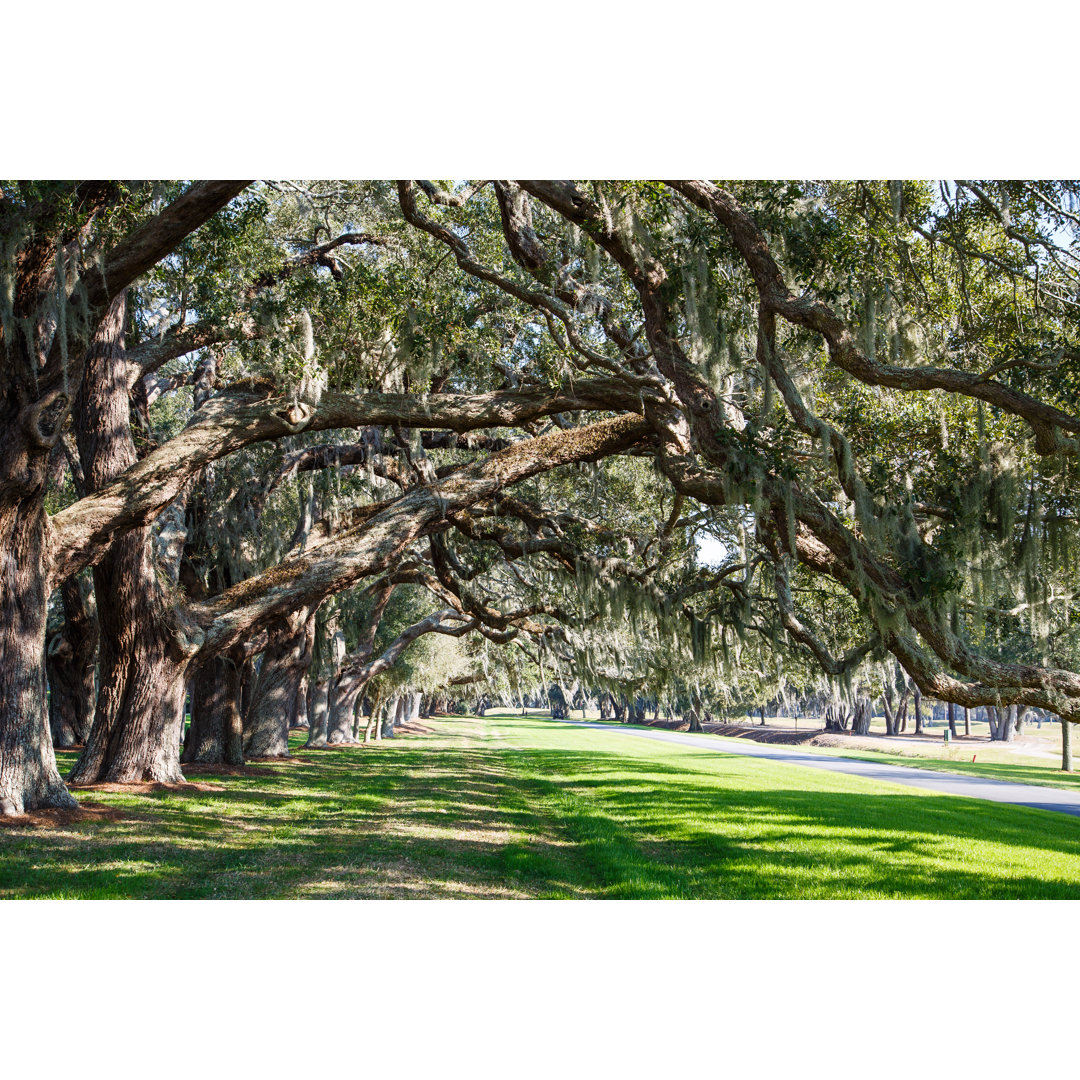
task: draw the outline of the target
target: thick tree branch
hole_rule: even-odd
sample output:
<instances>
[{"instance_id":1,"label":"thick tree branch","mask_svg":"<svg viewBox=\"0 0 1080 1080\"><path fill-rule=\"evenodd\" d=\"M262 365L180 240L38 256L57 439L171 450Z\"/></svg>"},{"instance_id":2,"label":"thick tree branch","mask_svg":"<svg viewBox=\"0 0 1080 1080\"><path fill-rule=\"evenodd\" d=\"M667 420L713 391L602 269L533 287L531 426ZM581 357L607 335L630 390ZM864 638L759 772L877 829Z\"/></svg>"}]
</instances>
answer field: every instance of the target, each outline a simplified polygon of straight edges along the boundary
<instances>
[{"instance_id":1,"label":"thick tree branch","mask_svg":"<svg viewBox=\"0 0 1080 1080\"><path fill-rule=\"evenodd\" d=\"M673 188L698 207L707 211L726 229L751 272L764 307L793 324L817 331L825 339L832 363L865 384L910 391L942 390L982 400L1026 421L1036 436L1036 449L1043 455L1063 448L1073 452L1080 450L1080 442L1062 437L1061 430L1080 436L1080 419L978 373L929 367L906 368L869 359L858 347L851 330L826 304L807 295L795 296L789 289L760 229L730 194L706 181L666 181Z\"/></svg>"},{"instance_id":2,"label":"thick tree branch","mask_svg":"<svg viewBox=\"0 0 1080 1080\"><path fill-rule=\"evenodd\" d=\"M58 581L97 559L115 536L150 522L203 466L254 442L277 440L297 432L396 424L413 427L440 427L460 432L496 426L515 426L554 412L608 409L626 404L626 391L615 383L595 382L578 384L573 392L523 391L497 391L479 395L450 394L430 395L426 400L414 395L374 394L361 395L325 394L315 406L280 397L253 399L255 392L238 390L210 399L180 434L135 464L115 481L52 517L53 574ZM503 453L514 454L514 446Z\"/></svg>"}]
</instances>

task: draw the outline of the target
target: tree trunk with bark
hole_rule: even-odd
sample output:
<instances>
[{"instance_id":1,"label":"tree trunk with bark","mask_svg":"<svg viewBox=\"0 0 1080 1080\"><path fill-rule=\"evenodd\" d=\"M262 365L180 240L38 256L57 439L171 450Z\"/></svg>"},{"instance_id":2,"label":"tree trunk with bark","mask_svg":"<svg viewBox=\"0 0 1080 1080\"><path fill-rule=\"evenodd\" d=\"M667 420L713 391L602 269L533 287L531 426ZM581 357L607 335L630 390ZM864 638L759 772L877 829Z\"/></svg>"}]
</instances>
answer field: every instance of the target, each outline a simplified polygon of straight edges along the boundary
<instances>
[{"instance_id":1,"label":"tree trunk with bark","mask_svg":"<svg viewBox=\"0 0 1080 1080\"><path fill-rule=\"evenodd\" d=\"M825 710L825 731L839 733L847 731L850 718L848 711L843 705L834 702L829 704Z\"/></svg>"},{"instance_id":2,"label":"tree trunk with bark","mask_svg":"<svg viewBox=\"0 0 1080 1080\"><path fill-rule=\"evenodd\" d=\"M85 748L70 776L71 783L158 781L166 783L183 782L180 766L180 739L186 689L185 674L193 649L182 628L175 626L154 601L158 584L145 529L120 539L93 572L102 634L100 658L101 682L94 722Z\"/></svg>"},{"instance_id":3,"label":"tree trunk with bark","mask_svg":"<svg viewBox=\"0 0 1080 1080\"><path fill-rule=\"evenodd\" d=\"M852 735L869 735L872 713L872 701L865 697L858 697L855 702L852 724Z\"/></svg>"},{"instance_id":4,"label":"tree trunk with bark","mask_svg":"<svg viewBox=\"0 0 1080 1080\"><path fill-rule=\"evenodd\" d=\"M990 727L991 741L1013 742L1015 736L1016 714L1016 706L991 706L986 709Z\"/></svg>"},{"instance_id":5,"label":"tree trunk with bark","mask_svg":"<svg viewBox=\"0 0 1080 1080\"><path fill-rule=\"evenodd\" d=\"M328 722L329 680L318 680L313 683L309 716L309 732L306 747L322 747L327 744Z\"/></svg>"},{"instance_id":6,"label":"tree trunk with bark","mask_svg":"<svg viewBox=\"0 0 1080 1080\"><path fill-rule=\"evenodd\" d=\"M232 650L227 655L213 658L195 671L191 685L191 722L185 742L182 763L227 764L237 766L243 764L243 725L240 706L241 678L244 662L243 650L241 646Z\"/></svg>"},{"instance_id":7,"label":"tree trunk with bark","mask_svg":"<svg viewBox=\"0 0 1080 1080\"><path fill-rule=\"evenodd\" d=\"M247 757L289 757L288 736L290 721L295 715L297 697L301 689L302 678L311 661L314 631L313 615L304 609L280 619L268 632L268 644L263 653L262 663L249 711L244 719L244 752Z\"/></svg>"},{"instance_id":8,"label":"tree trunk with bark","mask_svg":"<svg viewBox=\"0 0 1080 1080\"><path fill-rule=\"evenodd\" d=\"M363 738L363 744L367 745L371 743L373 735L379 722L383 706L382 698L376 698L372 703L365 727Z\"/></svg>"},{"instance_id":9,"label":"tree trunk with bark","mask_svg":"<svg viewBox=\"0 0 1080 1080\"><path fill-rule=\"evenodd\" d=\"M922 695L919 688L916 684L913 689L913 700L915 723L915 727L914 734L919 735L923 733L923 718L921 706L922 700Z\"/></svg>"},{"instance_id":10,"label":"tree trunk with bark","mask_svg":"<svg viewBox=\"0 0 1080 1080\"><path fill-rule=\"evenodd\" d=\"M49 719L53 743L56 748L67 748L86 743L93 720L96 694L95 677L99 634L96 615L90 608L78 577L73 575L60 587L65 617L63 628L48 641L46 664L49 692Z\"/></svg>"},{"instance_id":11,"label":"tree trunk with bark","mask_svg":"<svg viewBox=\"0 0 1080 1080\"><path fill-rule=\"evenodd\" d=\"M289 728L309 728L308 706L310 693L310 680L308 670L304 670L301 674L297 691L294 700L294 706L289 721Z\"/></svg>"},{"instance_id":12,"label":"tree trunk with bark","mask_svg":"<svg viewBox=\"0 0 1080 1080\"><path fill-rule=\"evenodd\" d=\"M387 710L385 718L381 725L380 729L383 737L393 738L398 725L404 722L403 717L408 704L404 696L399 696L391 702Z\"/></svg>"},{"instance_id":13,"label":"tree trunk with bark","mask_svg":"<svg viewBox=\"0 0 1080 1080\"><path fill-rule=\"evenodd\" d=\"M9 308L0 331L0 814L15 815L46 807L74 808L77 804L58 776L46 715L44 659L47 598L51 588L88 563L92 534L100 537L131 508L129 501L105 509L102 516L78 503L69 509L83 551L72 559L71 534L46 518L43 502L49 454L61 436L62 426L81 381L86 332L104 315L112 298L167 254L246 186L246 182L198 181L163 210L128 233L121 242L78 267L81 235L104 209L121 199L123 188L109 181L54 184L55 194L44 194L21 207L7 199L0 211L6 250L4 273Z\"/></svg>"},{"instance_id":14,"label":"tree trunk with bark","mask_svg":"<svg viewBox=\"0 0 1080 1080\"><path fill-rule=\"evenodd\" d=\"M355 741L354 731L356 706L364 684L357 676L344 673L335 680L330 693L329 714L327 728L327 743L331 745Z\"/></svg>"},{"instance_id":15,"label":"tree trunk with bark","mask_svg":"<svg viewBox=\"0 0 1080 1080\"><path fill-rule=\"evenodd\" d=\"M1027 705L1018 705L1012 707L1016 710L1015 717L1015 733L1017 737L1022 737L1024 733L1024 725L1029 709Z\"/></svg>"},{"instance_id":16,"label":"tree trunk with bark","mask_svg":"<svg viewBox=\"0 0 1080 1080\"><path fill-rule=\"evenodd\" d=\"M100 630L100 687L94 721L86 746L69 779L74 783L158 781L182 782L179 748L187 666L202 636L185 622L179 605L165 598L159 577L152 529L148 525L118 537L92 571ZM76 435L87 491L96 492L138 461L130 430L129 368L124 347L125 293L118 295L94 332L85 363L83 381L76 399Z\"/></svg>"},{"instance_id":17,"label":"tree trunk with bark","mask_svg":"<svg viewBox=\"0 0 1080 1080\"><path fill-rule=\"evenodd\" d=\"M38 427L32 416L29 425L14 401L0 401L0 661L0 815L15 816L44 808L76 808L76 804L58 773L45 707L43 662L47 611L45 539L47 524L43 501L47 448L37 447L22 429Z\"/></svg>"},{"instance_id":18,"label":"tree trunk with bark","mask_svg":"<svg viewBox=\"0 0 1080 1080\"><path fill-rule=\"evenodd\" d=\"M1062 770L1069 773L1073 772L1072 731L1073 726L1069 721L1059 718L1062 729Z\"/></svg>"},{"instance_id":19,"label":"tree trunk with bark","mask_svg":"<svg viewBox=\"0 0 1080 1080\"><path fill-rule=\"evenodd\" d=\"M547 693L548 703L549 708L552 719L566 719L568 714L568 708L566 696L561 687L557 684L552 684Z\"/></svg>"},{"instance_id":20,"label":"tree trunk with bark","mask_svg":"<svg viewBox=\"0 0 1080 1080\"><path fill-rule=\"evenodd\" d=\"M893 707L894 699L894 693L891 686L886 684L883 688L882 704L887 736L893 736L897 734L898 717Z\"/></svg>"}]
</instances>

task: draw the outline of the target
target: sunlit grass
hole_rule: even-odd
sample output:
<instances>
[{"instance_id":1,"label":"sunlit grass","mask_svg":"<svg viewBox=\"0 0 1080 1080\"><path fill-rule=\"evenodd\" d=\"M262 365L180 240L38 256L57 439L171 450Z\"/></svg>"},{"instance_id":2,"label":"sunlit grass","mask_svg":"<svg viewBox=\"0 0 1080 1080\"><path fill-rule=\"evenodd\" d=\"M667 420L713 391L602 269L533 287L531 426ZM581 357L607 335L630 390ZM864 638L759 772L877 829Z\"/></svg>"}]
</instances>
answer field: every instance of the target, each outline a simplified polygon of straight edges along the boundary
<instances>
[{"instance_id":1,"label":"sunlit grass","mask_svg":"<svg viewBox=\"0 0 1080 1080\"><path fill-rule=\"evenodd\" d=\"M947 745L942 742L912 742L909 746L893 747L883 751L837 747L821 747L800 743L787 747L793 751L815 755L841 757L963 774L1020 783L1071 789L1080 787L1080 773L1064 773L1060 767L1060 757L1028 754L1009 751L1010 744L959 739ZM718 750L728 743L739 744L743 739L710 734L703 737L716 740ZM637 730L658 730L648 725L625 725L608 722L613 727L631 727Z\"/></svg>"},{"instance_id":2,"label":"sunlit grass","mask_svg":"<svg viewBox=\"0 0 1080 1080\"><path fill-rule=\"evenodd\" d=\"M306 764L261 765L252 775L193 777L221 791L78 792L79 799L119 810L122 817L55 828L0 828L0 897L745 897L1080 897L1080 820L1063 815L925 792L725 753L722 739L713 752L512 716L436 720L436 735L388 740L374 747L295 752Z\"/></svg>"}]
</instances>

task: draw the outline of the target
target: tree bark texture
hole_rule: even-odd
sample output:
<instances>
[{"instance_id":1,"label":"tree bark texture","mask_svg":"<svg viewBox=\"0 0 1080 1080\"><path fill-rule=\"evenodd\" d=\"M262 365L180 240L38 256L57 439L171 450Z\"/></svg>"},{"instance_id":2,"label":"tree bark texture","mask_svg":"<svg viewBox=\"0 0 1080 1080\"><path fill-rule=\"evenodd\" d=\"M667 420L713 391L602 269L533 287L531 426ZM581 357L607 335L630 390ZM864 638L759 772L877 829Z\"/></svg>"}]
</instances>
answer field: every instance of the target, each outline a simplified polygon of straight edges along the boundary
<instances>
[{"instance_id":1,"label":"tree bark texture","mask_svg":"<svg viewBox=\"0 0 1080 1080\"><path fill-rule=\"evenodd\" d=\"M197 643L192 641L193 628L185 628L179 607L164 597L156 563L156 546L149 525L119 536L92 570L100 629L100 687L94 721L86 746L69 779L74 783L155 781L182 782L179 742L183 715L186 669ZM129 369L124 347L125 293L116 297L94 333L85 362L83 381L76 399L76 437L87 489L96 492L136 463L137 456L130 430Z\"/></svg>"},{"instance_id":2,"label":"tree bark texture","mask_svg":"<svg viewBox=\"0 0 1080 1080\"><path fill-rule=\"evenodd\" d=\"M46 668L49 690L49 720L54 747L67 748L85 743L90 731L94 714L96 691L95 678L99 635L96 614L91 611L78 578L73 576L62 584L61 593L65 618L62 629L49 640L46 657Z\"/></svg>"},{"instance_id":3,"label":"tree bark texture","mask_svg":"<svg viewBox=\"0 0 1080 1080\"><path fill-rule=\"evenodd\" d=\"M329 684L328 680L320 680L314 682L312 686L311 701L309 712L309 732L306 747L321 747L327 744Z\"/></svg>"},{"instance_id":4,"label":"tree bark texture","mask_svg":"<svg viewBox=\"0 0 1080 1080\"><path fill-rule=\"evenodd\" d=\"M14 268L11 316L0 333L0 672L0 813L11 815L46 807L74 808L77 804L58 776L45 710L45 643L46 605L51 586L80 568L68 561L61 530L45 517L43 499L49 452L56 444L80 381L86 329L105 314L111 300L245 187L247 183L211 181L194 183L175 201L134 230L79 275L80 313L72 306L67 318L49 326L49 298L58 294L65 305L63 281L58 271L65 248L104 206L118 197L119 186L97 181L70 186L77 224L63 219L67 212L43 203L31 210L37 224L24 238L4 236L17 244L10 252ZM15 218L5 218L4 227L16 227Z\"/></svg>"},{"instance_id":5,"label":"tree bark texture","mask_svg":"<svg viewBox=\"0 0 1080 1080\"><path fill-rule=\"evenodd\" d=\"M365 684L358 677L346 674L336 679L331 690L326 742L331 745L355 741L354 725L357 700Z\"/></svg>"},{"instance_id":6,"label":"tree bark texture","mask_svg":"<svg viewBox=\"0 0 1080 1080\"><path fill-rule=\"evenodd\" d=\"M852 735L869 735L872 711L872 701L865 697L857 697L855 704L852 725Z\"/></svg>"},{"instance_id":7,"label":"tree bark texture","mask_svg":"<svg viewBox=\"0 0 1080 1080\"><path fill-rule=\"evenodd\" d=\"M243 764L243 725L240 705L241 679L244 662L243 649L239 648L224 656L215 657L196 670L191 685L191 721L182 757L182 763L225 764L237 766Z\"/></svg>"},{"instance_id":8,"label":"tree bark texture","mask_svg":"<svg viewBox=\"0 0 1080 1080\"><path fill-rule=\"evenodd\" d=\"M37 453L13 432L5 429L5 421L14 422L10 415L0 420L0 475L3 479L24 474L30 479L22 498L5 498L0 482L0 815L15 816L43 808L76 808L76 802L68 792L58 772L45 708L43 663L47 609L47 584L44 573L46 517L42 499L46 453ZM40 470L40 484L35 491L33 478Z\"/></svg>"},{"instance_id":9,"label":"tree bark texture","mask_svg":"<svg viewBox=\"0 0 1080 1080\"><path fill-rule=\"evenodd\" d=\"M296 699L300 692L302 679L311 661L315 624L306 609L280 619L270 630L250 708L244 719L244 750L247 757L287 757L290 719L295 715Z\"/></svg>"}]
</instances>

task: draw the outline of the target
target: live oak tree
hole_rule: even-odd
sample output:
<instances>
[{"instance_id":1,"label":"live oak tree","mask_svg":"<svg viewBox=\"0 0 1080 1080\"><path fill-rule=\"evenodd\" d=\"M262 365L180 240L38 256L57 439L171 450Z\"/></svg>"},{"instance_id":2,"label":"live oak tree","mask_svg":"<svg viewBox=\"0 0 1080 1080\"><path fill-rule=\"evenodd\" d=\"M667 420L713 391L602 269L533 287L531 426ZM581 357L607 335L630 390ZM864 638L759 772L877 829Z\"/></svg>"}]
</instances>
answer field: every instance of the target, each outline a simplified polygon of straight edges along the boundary
<instances>
[{"instance_id":1,"label":"live oak tree","mask_svg":"<svg viewBox=\"0 0 1080 1080\"><path fill-rule=\"evenodd\" d=\"M0 390L4 421L0 460L0 550L7 568L0 624L4 657L0 686L0 809L11 815L44 806L73 805L58 775L45 723L43 661L49 588L94 562L133 572L124 586L149 585L147 528L205 466L245 446L309 431L389 424L468 430L500 423L521 423L557 411L607 407L612 396L536 388L476 395L281 393L266 379L212 396L175 437L132 461L131 440L116 409L120 395L109 389L128 377L122 304L123 292L247 186L242 183L195 183L160 207L156 191L116 184L12 186L3 200L8 305L3 314L4 362ZM624 449L645 435L643 424L630 417L526 441L389 504L359 510L333 532L324 525L311 551L199 604L156 608L151 653L155 678L148 685L124 675L114 704L99 701L97 726L76 773L82 779L178 779L178 720L186 671L290 613L389 565L403 547L444 520L446 514L538 471ZM59 442L69 416L91 443L94 429L118 439L106 454L87 453L104 466L88 494L50 517L44 511L48 457ZM133 612L146 597L126 598L105 565L97 584L118 607L118 621L105 635L120 640L142 622ZM106 664L139 662L141 640L103 657Z\"/></svg>"},{"instance_id":2,"label":"live oak tree","mask_svg":"<svg viewBox=\"0 0 1080 1080\"><path fill-rule=\"evenodd\" d=\"M706 182L634 185L525 181L492 185L514 266L488 264L444 218L465 222L466 206L480 198L408 183L398 185L404 215L447 246L462 269L540 311L577 368L617 370L638 388L660 446L658 464L679 492L711 506L746 506L754 512L755 536L782 574L795 562L836 580L856 600L866 624L866 650L884 646L898 658L925 692L966 705L1011 703L1044 706L1076 720L1077 676L1061 667L1001 660L977 641L980 610L969 620L958 602L965 585L954 550L935 544L925 519L936 515L910 491L898 498L883 487L874 469L896 472L895 458L856 455L847 433L861 424L829 416L829 392L847 378L873 388L880 399L944 391L979 419L990 415L1055 469L1076 450L1071 365L1075 363L1075 184L953 185L937 208L931 193L915 184L852 185L856 199L823 185L744 185L753 213L729 191ZM1010 467L984 451L988 481L969 502L975 513L965 543L985 550L995 527L992 508ZM780 589L777 598L789 637L813 652L827 670L844 666L787 604ZM1068 533L1073 515L1053 515L1059 534ZM440 209L422 209L421 191ZM888 322L879 319L879 300L888 308Z\"/></svg>"},{"instance_id":3,"label":"live oak tree","mask_svg":"<svg viewBox=\"0 0 1080 1080\"><path fill-rule=\"evenodd\" d=\"M21 185L5 188L0 205L4 285L0 324L0 552L4 582L0 614L0 813L15 814L40 806L74 806L60 779L44 722L43 654L49 587L79 569L78 559L58 573L59 544L43 505L49 454L58 443L81 381L84 354L89 337L117 294L238 193L245 185L224 182L196 184L113 243L107 231L92 236L94 222L109 215L125 195L119 184L89 182L78 185Z\"/></svg>"},{"instance_id":4,"label":"live oak tree","mask_svg":"<svg viewBox=\"0 0 1080 1080\"><path fill-rule=\"evenodd\" d=\"M467 185L405 180L399 184L3 184L3 352L0 382L0 551L6 584L0 606L0 810L71 805L54 765L43 700L48 594L92 565L101 631L102 695L76 779L177 780L183 695L190 683L193 715L184 758L239 762L245 737L251 752L283 752L289 716L320 709L303 688L326 678L331 619L353 590L427 589L432 604L377 644L354 627L345 657L361 672L418 623L472 635L482 653L508 647L546 682L552 662L571 664L567 688L620 689L600 645L632 617L648 628L620 690L666 694L696 714L740 685L771 694L812 665L843 694L859 698L891 655L921 693L970 707L1038 706L1080 719L1072 594L1077 450L1076 189L1073 183L667 183L480 182ZM695 535L714 533L726 555L710 572L693 557ZM572 469L618 455L590 476ZM262 652L259 680L243 675Z\"/></svg>"}]
</instances>

